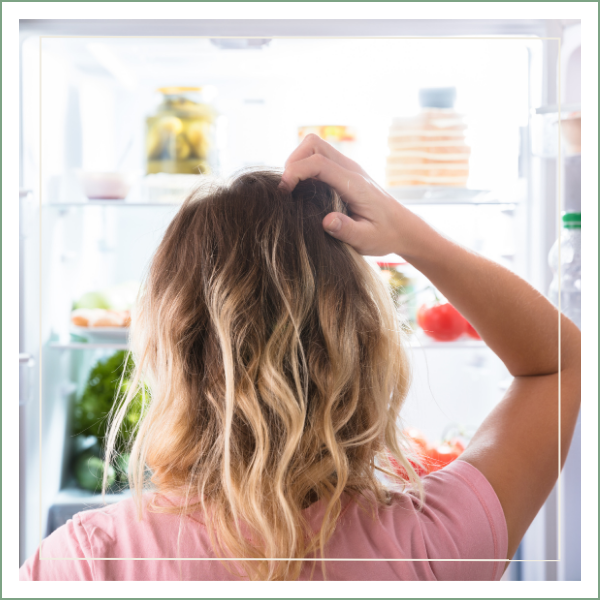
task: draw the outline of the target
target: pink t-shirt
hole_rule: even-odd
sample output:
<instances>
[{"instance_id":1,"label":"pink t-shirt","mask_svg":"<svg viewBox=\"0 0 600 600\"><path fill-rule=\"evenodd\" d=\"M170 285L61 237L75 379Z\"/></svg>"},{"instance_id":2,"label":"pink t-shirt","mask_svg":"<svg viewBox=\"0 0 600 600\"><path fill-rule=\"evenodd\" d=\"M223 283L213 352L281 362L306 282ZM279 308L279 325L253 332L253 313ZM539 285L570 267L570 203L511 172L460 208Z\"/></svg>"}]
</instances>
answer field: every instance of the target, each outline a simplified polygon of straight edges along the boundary
<instances>
[{"instance_id":1,"label":"pink t-shirt","mask_svg":"<svg viewBox=\"0 0 600 600\"><path fill-rule=\"evenodd\" d=\"M500 580L506 564L508 538L503 511L494 490L482 474L470 464L457 460L442 470L423 478L426 495L425 507L419 512L417 499L410 494L396 494L390 507L380 507L376 516L346 498L336 529L326 548L325 557L339 559L350 558L379 559L375 561L328 561L326 565L327 580ZM128 499L113 505L79 513L42 542L42 561L38 550L20 569L20 580L227 580L236 579L217 561L184 559L214 557L206 530L195 518L187 521L178 546L179 516L145 511L143 520L138 522L133 501ZM323 503L317 502L306 509L309 522L317 529L323 516ZM95 560L101 558L155 558L175 560ZM312 563L304 564L301 579L309 579ZM319 561L312 576L314 580L323 580ZM82 560L45 560L58 558L77 558ZM463 559L446 561L438 559Z\"/></svg>"}]
</instances>

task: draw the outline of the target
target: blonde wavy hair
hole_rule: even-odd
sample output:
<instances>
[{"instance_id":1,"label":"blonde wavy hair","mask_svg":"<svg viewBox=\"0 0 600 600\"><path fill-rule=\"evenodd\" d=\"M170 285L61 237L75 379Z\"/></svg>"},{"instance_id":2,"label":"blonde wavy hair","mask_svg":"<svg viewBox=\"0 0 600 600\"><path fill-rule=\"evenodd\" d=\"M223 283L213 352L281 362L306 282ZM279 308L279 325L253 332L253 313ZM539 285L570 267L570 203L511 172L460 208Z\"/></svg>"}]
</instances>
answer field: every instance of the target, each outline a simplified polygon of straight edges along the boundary
<instances>
[{"instance_id":1,"label":"blonde wavy hair","mask_svg":"<svg viewBox=\"0 0 600 600\"><path fill-rule=\"evenodd\" d=\"M403 341L405 333L389 294L374 269L354 249L324 233L321 219L331 211L348 212L344 203L328 185L314 180L302 181L292 193L278 188L282 175L268 171L243 172L228 184L190 194L170 224L152 262L137 305L132 328L132 352L136 364L131 385L114 412L107 441L106 462L115 459L115 439L129 404L140 389L144 395L144 409L131 450L128 478L142 518L142 493L149 484L158 492L177 495L182 501L170 510L186 515L200 510L217 557L240 559L223 563L238 576L255 580L298 580L306 558L316 565L335 529L343 493L371 500L372 507L389 503L390 491L377 477L376 470L393 474L390 455L408 472L408 480L398 480L400 486L421 484L408 459L397 419L409 387L410 371ZM303 510L319 499L326 507L320 531L312 531Z\"/></svg>"}]
</instances>

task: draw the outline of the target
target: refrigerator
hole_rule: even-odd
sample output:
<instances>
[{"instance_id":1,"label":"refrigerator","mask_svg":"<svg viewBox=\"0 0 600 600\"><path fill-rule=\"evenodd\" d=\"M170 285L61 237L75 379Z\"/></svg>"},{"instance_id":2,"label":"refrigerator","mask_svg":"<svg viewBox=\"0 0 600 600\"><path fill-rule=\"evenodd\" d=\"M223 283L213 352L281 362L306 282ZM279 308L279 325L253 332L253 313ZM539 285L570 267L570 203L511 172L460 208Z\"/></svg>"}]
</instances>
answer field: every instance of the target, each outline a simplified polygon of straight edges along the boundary
<instances>
[{"instance_id":1,"label":"refrigerator","mask_svg":"<svg viewBox=\"0 0 600 600\"><path fill-rule=\"evenodd\" d=\"M559 190L563 209L579 210L577 157L558 157L556 116L559 102L571 111L580 110L580 24L574 21L522 20L202 21L92 21L21 21L20 276L20 564L35 551L41 540L77 512L121 499L127 490L102 497L77 485L73 462L86 440L74 430L74 407L85 392L94 366L127 347L126 331L83 333L72 325L72 311L83 298L110 290L122 299L141 281L154 251L190 185L190 177L151 171L149 146L152 125L164 86L199 87L212 111L210 174L223 178L248 167L281 167L307 127L335 127L351 134L337 142L385 188L389 129L393 119L418 114L420 89L450 87L456 89L456 111L465 117L467 142L471 150L466 187L410 186L389 188L390 193L444 233L515 271L545 294L552 278L546 257L558 234ZM449 342L435 341L416 326L409 348L414 380L402 418L404 426L416 428L433 442L457 432L467 439L503 395L510 382L509 372L482 341L465 337ZM504 578L515 580L580 580L580 538L581 442L578 428L558 491L554 491L528 531ZM399 267L413 287L412 303L423 302L431 292L420 275L404 264ZM122 175L100 191L89 188L109 173ZM368 257L371 262L401 262L401 257ZM122 200L106 197L120 185Z\"/></svg>"}]
</instances>

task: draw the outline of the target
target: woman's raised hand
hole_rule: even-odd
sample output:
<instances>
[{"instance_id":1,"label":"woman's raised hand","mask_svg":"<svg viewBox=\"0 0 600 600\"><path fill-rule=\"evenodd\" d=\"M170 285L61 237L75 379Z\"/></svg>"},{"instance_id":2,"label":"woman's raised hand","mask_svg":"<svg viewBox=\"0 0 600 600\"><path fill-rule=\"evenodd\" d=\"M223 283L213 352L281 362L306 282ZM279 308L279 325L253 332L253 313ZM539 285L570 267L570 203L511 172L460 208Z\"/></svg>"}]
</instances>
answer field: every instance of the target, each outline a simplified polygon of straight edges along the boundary
<instances>
[{"instance_id":1,"label":"woman's raised hand","mask_svg":"<svg viewBox=\"0 0 600 600\"><path fill-rule=\"evenodd\" d=\"M299 181L311 178L326 182L335 189L349 208L350 216L335 212L327 214L323 220L323 227L332 236L350 245L363 255L381 256L391 253L400 253L402 249L402 231L412 214L401 206L396 200L375 183L359 165L342 154L315 134L308 134L287 160L280 186L292 191Z\"/></svg>"}]
</instances>

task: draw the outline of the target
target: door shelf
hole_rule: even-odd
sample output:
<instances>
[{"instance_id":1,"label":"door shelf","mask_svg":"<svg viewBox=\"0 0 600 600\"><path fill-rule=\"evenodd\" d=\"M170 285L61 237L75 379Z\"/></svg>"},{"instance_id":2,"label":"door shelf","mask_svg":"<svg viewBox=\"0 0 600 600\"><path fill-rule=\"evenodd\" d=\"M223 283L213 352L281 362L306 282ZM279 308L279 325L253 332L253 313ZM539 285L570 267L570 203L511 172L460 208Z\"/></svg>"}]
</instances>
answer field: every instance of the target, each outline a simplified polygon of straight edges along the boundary
<instances>
[{"instance_id":1,"label":"door shelf","mask_svg":"<svg viewBox=\"0 0 600 600\"><path fill-rule=\"evenodd\" d=\"M477 340L466 338L462 338L455 341L447 342L440 342L419 334L411 336L410 343L410 347L414 349L428 350L432 349L437 350L468 349L480 349L487 348L486 344L481 340ZM50 343L50 347L59 350L128 350L130 346L126 343L100 343L68 342L62 343L58 342Z\"/></svg>"}]
</instances>

